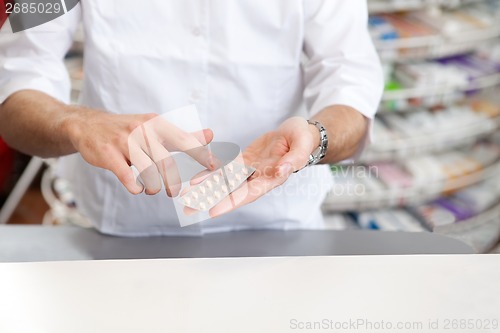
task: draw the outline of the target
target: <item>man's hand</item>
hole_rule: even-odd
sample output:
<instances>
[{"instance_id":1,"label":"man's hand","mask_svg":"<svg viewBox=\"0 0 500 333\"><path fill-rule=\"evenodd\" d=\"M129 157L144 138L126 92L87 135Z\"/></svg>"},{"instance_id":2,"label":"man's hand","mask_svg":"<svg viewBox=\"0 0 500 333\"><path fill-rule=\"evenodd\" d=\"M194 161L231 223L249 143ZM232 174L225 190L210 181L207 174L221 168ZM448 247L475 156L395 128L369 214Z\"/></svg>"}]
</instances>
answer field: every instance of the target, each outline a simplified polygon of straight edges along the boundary
<instances>
[{"instance_id":1,"label":"man's hand","mask_svg":"<svg viewBox=\"0 0 500 333\"><path fill-rule=\"evenodd\" d=\"M308 124L306 119L295 117L287 120L275 131L264 134L252 143L245 151L243 155L246 164L252 165L258 170L245 186L232 193L232 197L237 207L247 204L256 200L273 189L281 185L286 181L293 171L299 170L305 166L311 153L320 145L320 134L316 127ZM321 163L336 163L352 157L356 155L366 138L369 120L359 112L351 107L343 105L333 105L316 114L312 119L320 122L327 130L329 141L327 154ZM229 212L235 208L230 198L226 198L209 212L214 217Z\"/></svg>"},{"instance_id":2,"label":"man's hand","mask_svg":"<svg viewBox=\"0 0 500 333\"><path fill-rule=\"evenodd\" d=\"M231 194L232 198L227 198L209 211L212 217L218 216L234 209L232 202L236 203L238 207L252 202L273 189L283 184L294 171L302 169L306 164L312 151L319 145L319 133L316 127L309 125L305 119L300 117L293 117L285 121L277 130L265 134L256 139L243 153L244 163L256 168L256 172L249 180L246 187L240 188Z\"/></svg>"},{"instance_id":3,"label":"man's hand","mask_svg":"<svg viewBox=\"0 0 500 333\"><path fill-rule=\"evenodd\" d=\"M82 112L76 112L66 120L69 137L75 148L89 164L112 171L131 194L140 194L143 190L143 186L137 183L130 165L134 165L139 172L147 194L153 195L159 193L163 180L168 196L176 196L181 189L181 182L175 162L169 153L176 151L186 152L201 164L209 169L213 169L214 165L211 154L205 147L213 138L213 134L209 129L194 133L188 133L178 128L156 114L132 115L117 115L89 109Z\"/></svg>"}]
</instances>

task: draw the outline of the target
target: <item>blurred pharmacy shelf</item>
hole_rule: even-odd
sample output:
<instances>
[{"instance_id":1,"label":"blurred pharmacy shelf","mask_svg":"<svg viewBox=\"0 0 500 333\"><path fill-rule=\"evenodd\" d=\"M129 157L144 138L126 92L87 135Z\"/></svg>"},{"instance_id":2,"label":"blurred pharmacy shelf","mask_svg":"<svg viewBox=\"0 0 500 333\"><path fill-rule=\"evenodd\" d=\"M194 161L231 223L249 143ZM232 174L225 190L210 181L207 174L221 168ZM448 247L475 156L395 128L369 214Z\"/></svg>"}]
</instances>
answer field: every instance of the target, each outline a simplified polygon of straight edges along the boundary
<instances>
[{"instance_id":1,"label":"blurred pharmacy shelf","mask_svg":"<svg viewBox=\"0 0 500 333\"><path fill-rule=\"evenodd\" d=\"M376 119L375 130L375 138L384 137L373 143L362 156L361 161L365 163L387 160L402 160L413 157L449 151L451 149L463 147L469 147L481 140L486 138L495 133L500 129L500 116L493 118L472 119L464 123L457 123L450 120L448 126L441 125L437 122L431 122L431 129L419 128L415 131L411 132L407 132L384 129L385 130L378 129L382 126ZM383 132L384 136L379 132Z\"/></svg>"},{"instance_id":2,"label":"blurred pharmacy shelf","mask_svg":"<svg viewBox=\"0 0 500 333\"><path fill-rule=\"evenodd\" d=\"M80 95L83 88L83 57L77 53L70 56L65 59L65 64L69 74L71 82L71 102L74 104L78 104Z\"/></svg>"},{"instance_id":3,"label":"blurred pharmacy shelf","mask_svg":"<svg viewBox=\"0 0 500 333\"><path fill-rule=\"evenodd\" d=\"M460 36L432 35L420 37L413 37L394 40L375 41L375 45L383 61L397 61L399 62L423 59L448 57L473 51L480 45L487 45L493 39L500 37L500 25L461 33Z\"/></svg>"},{"instance_id":4,"label":"blurred pharmacy shelf","mask_svg":"<svg viewBox=\"0 0 500 333\"><path fill-rule=\"evenodd\" d=\"M475 52L452 57L398 64L385 64L386 82L386 88L380 108L380 113L389 112L408 112L423 107L450 106L480 93L484 95L489 91L494 90L500 86L500 42L479 48ZM495 90L492 94L496 94Z\"/></svg>"},{"instance_id":5,"label":"blurred pharmacy shelf","mask_svg":"<svg viewBox=\"0 0 500 333\"><path fill-rule=\"evenodd\" d=\"M370 14L374 14L391 13L405 11L422 10L432 6L440 5L440 3L446 1L431 1L409 0L368 0L368 7Z\"/></svg>"},{"instance_id":6,"label":"blurred pharmacy shelf","mask_svg":"<svg viewBox=\"0 0 500 333\"><path fill-rule=\"evenodd\" d=\"M498 177L492 181L483 181L473 186L456 192L445 198L439 198L424 204L416 204L403 208L375 208L367 210L355 210L345 213L327 214L325 219L327 228L332 229L354 229L358 228L391 231L424 232L429 231L438 233L459 239L469 244L479 253L486 253L492 251L500 239L500 181Z\"/></svg>"},{"instance_id":7,"label":"blurred pharmacy shelf","mask_svg":"<svg viewBox=\"0 0 500 333\"><path fill-rule=\"evenodd\" d=\"M473 51L482 45L487 45L500 36L500 5L497 0L484 0L471 2L449 1L440 1L441 5L445 3L452 4L457 9L449 10L444 10L434 4L430 5L430 1L391 1L377 2L380 4L384 3L389 7L399 3L403 7L419 9L395 14L393 9L376 15L371 15L369 23L372 37L382 59L386 62L401 62L419 59L431 59L447 57Z\"/></svg>"},{"instance_id":8,"label":"blurred pharmacy shelf","mask_svg":"<svg viewBox=\"0 0 500 333\"><path fill-rule=\"evenodd\" d=\"M456 176L452 179L438 179L429 181L429 183L421 183L411 187L405 188L406 187L394 188L386 187L379 190L369 190L364 188L362 184L353 184L350 193L348 187L336 184L325 200L323 207L326 212L363 211L373 209L400 207L424 203L428 201L433 200L443 195L475 184L482 181L500 181L497 176L500 172L500 164L498 162L480 171Z\"/></svg>"},{"instance_id":9,"label":"blurred pharmacy shelf","mask_svg":"<svg viewBox=\"0 0 500 333\"><path fill-rule=\"evenodd\" d=\"M500 0L449 1L441 0L369 0L370 32L383 63L386 79L386 89L373 128L373 142L362 157L359 165L343 166L331 166L334 185L323 205L328 228L358 228L390 231L429 232L440 233L466 241L479 252L490 252L500 238Z\"/></svg>"},{"instance_id":10,"label":"blurred pharmacy shelf","mask_svg":"<svg viewBox=\"0 0 500 333\"><path fill-rule=\"evenodd\" d=\"M458 239L472 246L477 253L486 253L493 250L500 251L500 246L496 247L500 238L500 204L496 204L485 211L473 217L457 221L455 217L437 207L432 207L425 205L408 210L400 209L382 209L346 214L333 214L328 216L326 220L326 224L329 229L339 230L346 229L371 229L389 231L424 232L430 231ZM434 227L428 222L434 218L445 221L449 223L438 227ZM423 216L416 211L424 211Z\"/></svg>"},{"instance_id":11,"label":"blurred pharmacy shelf","mask_svg":"<svg viewBox=\"0 0 500 333\"><path fill-rule=\"evenodd\" d=\"M70 54L77 54L82 55L84 50L84 39L85 41L84 33L84 29L82 24L79 24L77 28L73 37L73 44L70 50Z\"/></svg>"},{"instance_id":12,"label":"blurred pharmacy shelf","mask_svg":"<svg viewBox=\"0 0 500 333\"><path fill-rule=\"evenodd\" d=\"M412 111L417 107L422 106L427 106L431 107L434 105L447 104L451 101L455 101L468 94L468 93L495 87L500 85L500 73L496 73L473 80L467 83L459 83L440 85L431 85L419 87L404 88L400 88L396 90L390 90L385 92L382 98L380 113L399 111L399 112Z\"/></svg>"},{"instance_id":13,"label":"blurred pharmacy shelf","mask_svg":"<svg viewBox=\"0 0 500 333\"><path fill-rule=\"evenodd\" d=\"M371 14L375 14L396 12L407 11L420 10L438 7L449 8L456 8L468 4L480 1L481 0L368 0L368 7Z\"/></svg>"}]
</instances>

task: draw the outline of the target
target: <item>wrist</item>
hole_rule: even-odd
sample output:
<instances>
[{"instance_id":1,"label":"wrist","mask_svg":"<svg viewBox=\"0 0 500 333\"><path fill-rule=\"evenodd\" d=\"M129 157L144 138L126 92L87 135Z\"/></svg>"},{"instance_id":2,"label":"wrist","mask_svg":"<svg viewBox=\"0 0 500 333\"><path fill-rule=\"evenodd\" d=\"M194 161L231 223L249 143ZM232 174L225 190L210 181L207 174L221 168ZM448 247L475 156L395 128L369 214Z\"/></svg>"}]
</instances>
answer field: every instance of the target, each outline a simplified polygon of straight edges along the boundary
<instances>
[{"instance_id":1,"label":"wrist","mask_svg":"<svg viewBox=\"0 0 500 333\"><path fill-rule=\"evenodd\" d=\"M328 134L325 127L319 122L314 120L308 120L308 124L314 126L316 130L319 135L319 142L311 154L307 166L315 165L321 162L326 156L328 149Z\"/></svg>"},{"instance_id":2,"label":"wrist","mask_svg":"<svg viewBox=\"0 0 500 333\"><path fill-rule=\"evenodd\" d=\"M308 123L308 129L310 134L312 138L312 142L311 153L321 144L321 137L320 132L317 127L313 124Z\"/></svg>"},{"instance_id":3,"label":"wrist","mask_svg":"<svg viewBox=\"0 0 500 333\"><path fill-rule=\"evenodd\" d=\"M69 143L75 151L78 151L78 147L82 131L82 125L84 122L81 116L81 108L76 106L68 106L66 112L66 113L60 123L60 130L67 139Z\"/></svg>"}]
</instances>

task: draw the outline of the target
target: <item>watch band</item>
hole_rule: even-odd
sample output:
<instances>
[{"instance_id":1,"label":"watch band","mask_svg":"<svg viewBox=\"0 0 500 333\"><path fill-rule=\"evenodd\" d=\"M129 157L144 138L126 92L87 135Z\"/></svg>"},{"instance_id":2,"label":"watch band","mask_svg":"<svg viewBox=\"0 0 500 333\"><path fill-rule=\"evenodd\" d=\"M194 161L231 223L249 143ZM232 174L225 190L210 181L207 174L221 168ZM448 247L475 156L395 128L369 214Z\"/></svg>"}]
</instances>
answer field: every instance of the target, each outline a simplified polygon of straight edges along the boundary
<instances>
[{"instance_id":1,"label":"watch band","mask_svg":"<svg viewBox=\"0 0 500 333\"><path fill-rule=\"evenodd\" d=\"M313 125L319 130L320 136L320 143L318 147L310 154L309 159L307 163L303 168L317 164L325 157L328 149L328 135L326 130L324 126L320 122L308 120L308 124ZM303 169L296 170L295 173Z\"/></svg>"},{"instance_id":2,"label":"watch band","mask_svg":"<svg viewBox=\"0 0 500 333\"><path fill-rule=\"evenodd\" d=\"M316 149L310 156L309 161L307 165L308 166L314 165L320 162L326 155L328 147L328 135L326 130L322 124L320 123L321 122L308 120L308 123L315 126L319 131L320 133L320 144Z\"/></svg>"}]
</instances>

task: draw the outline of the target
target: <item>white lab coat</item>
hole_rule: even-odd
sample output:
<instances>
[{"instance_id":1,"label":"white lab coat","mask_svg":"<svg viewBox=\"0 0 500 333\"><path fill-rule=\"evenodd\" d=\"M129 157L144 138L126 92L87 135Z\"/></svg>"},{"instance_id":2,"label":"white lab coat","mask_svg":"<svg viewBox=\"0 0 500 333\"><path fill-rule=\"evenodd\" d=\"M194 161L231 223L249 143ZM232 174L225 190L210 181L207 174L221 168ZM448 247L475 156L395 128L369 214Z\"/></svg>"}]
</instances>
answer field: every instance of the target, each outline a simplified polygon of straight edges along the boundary
<instances>
[{"instance_id":1,"label":"white lab coat","mask_svg":"<svg viewBox=\"0 0 500 333\"><path fill-rule=\"evenodd\" d=\"M364 0L152 0L144 2L129 0L82 0L81 4L67 14L40 27L16 34L9 33L9 23L4 26L0 35L0 103L13 93L22 89L39 90L69 103L70 82L62 60L71 43L73 33L81 19L85 32L85 75L82 104L120 114L161 113L192 103L198 107L203 125L214 130L216 141L230 141L238 144L243 148L264 132L274 129L285 119L297 114L309 117L330 105L341 104L352 106L369 118L373 117L380 99L383 85L380 64L367 30L367 6ZM256 202L218 218L181 229L171 202L164 196L130 195L111 172L93 167L85 163L78 154L62 159L61 173L72 182L80 209L104 233L133 236L148 235L183 234L197 235L207 232L236 230L249 228L316 229L323 226L320 205L333 182L327 166L314 166L292 176L284 187L275 190Z\"/></svg>"}]
</instances>

